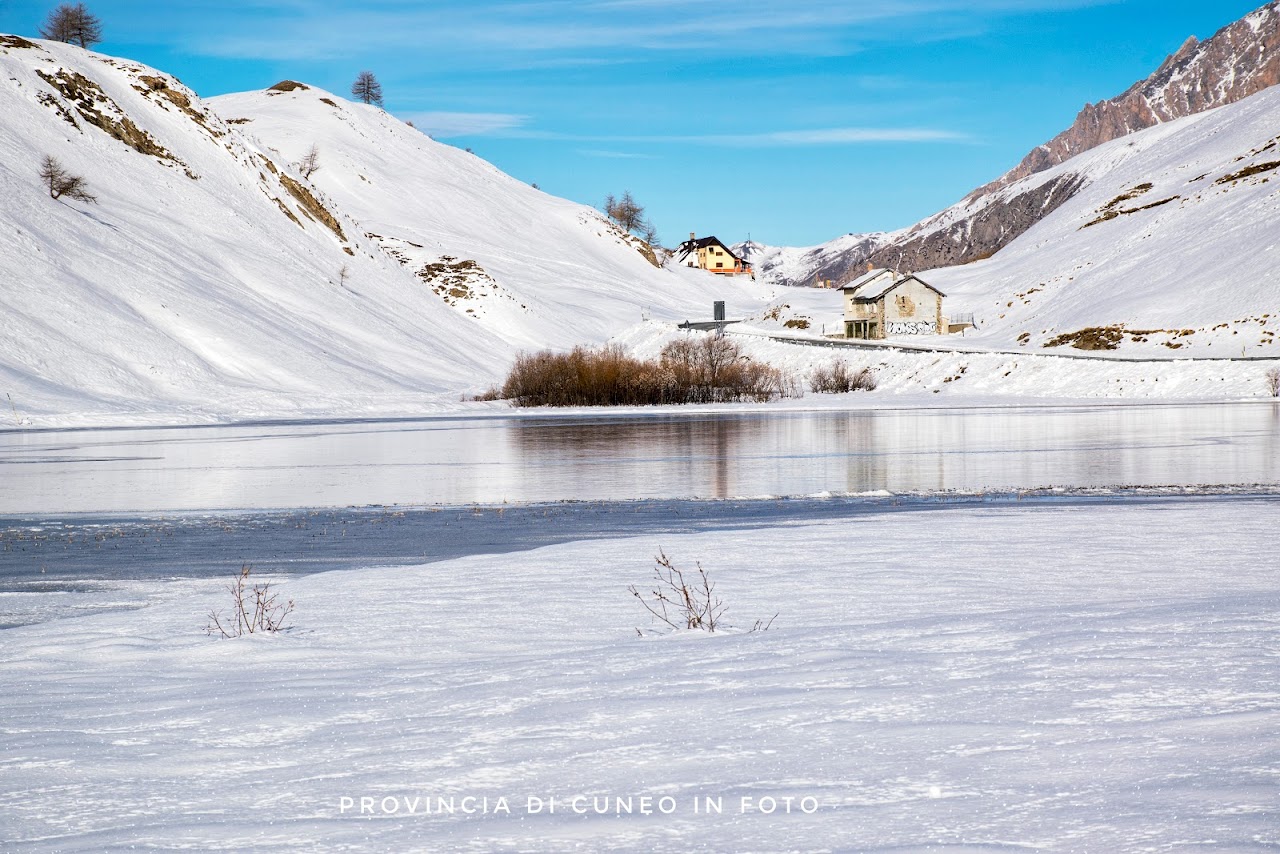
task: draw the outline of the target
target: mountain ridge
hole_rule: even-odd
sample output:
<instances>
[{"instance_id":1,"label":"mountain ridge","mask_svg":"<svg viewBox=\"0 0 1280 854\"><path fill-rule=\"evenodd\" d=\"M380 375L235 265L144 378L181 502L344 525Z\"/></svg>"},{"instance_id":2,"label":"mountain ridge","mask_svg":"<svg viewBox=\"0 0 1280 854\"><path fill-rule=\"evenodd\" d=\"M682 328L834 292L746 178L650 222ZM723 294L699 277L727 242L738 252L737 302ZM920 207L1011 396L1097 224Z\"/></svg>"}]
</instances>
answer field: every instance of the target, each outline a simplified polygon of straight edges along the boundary
<instances>
[{"instance_id":1,"label":"mountain ridge","mask_svg":"<svg viewBox=\"0 0 1280 854\"><path fill-rule=\"evenodd\" d=\"M918 271L970 263L996 254L1083 189L1083 177L1057 173L1050 179L1045 173L1098 146L1146 128L1238 102L1280 82L1280 0L1273 0L1201 41L1191 36L1152 73L1115 97L1084 106L1070 127L1028 153L1018 165L997 179L968 193L962 200L908 228L887 234L846 236L820 246L803 248L774 247L760 258L767 280L776 284L805 285L828 281L843 284L868 265Z\"/></svg>"}]
</instances>

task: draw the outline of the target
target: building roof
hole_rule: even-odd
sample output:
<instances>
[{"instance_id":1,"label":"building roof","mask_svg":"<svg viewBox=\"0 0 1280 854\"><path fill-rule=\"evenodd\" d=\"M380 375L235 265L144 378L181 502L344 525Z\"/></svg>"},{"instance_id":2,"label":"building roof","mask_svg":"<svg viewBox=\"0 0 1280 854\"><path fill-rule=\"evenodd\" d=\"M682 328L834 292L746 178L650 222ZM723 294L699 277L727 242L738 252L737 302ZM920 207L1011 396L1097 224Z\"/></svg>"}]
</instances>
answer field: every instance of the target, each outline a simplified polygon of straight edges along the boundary
<instances>
[{"instance_id":1,"label":"building roof","mask_svg":"<svg viewBox=\"0 0 1280 854\"><path fill-rule=\"evenodd\" d=\"M901 276L884 268L878 268L869 271L857 279L842 287L846 293L850 292L853 299L860 302L871 302L878 301L894 288L910 280L914 280L942 297L947 295L914 274L908 274Z\"/></svg>"},{"instance_id":2,"label":"building roof","mask_svg":"<svg viewBox=\"0 0 1280 854\"><path fill-rule=\"evenodd\" d=\"M747 263L726 245L713 236L699 238L692 238L682 243L677 247L676 252L679 258L683 258L695 250L712 246L719 246L731 257L740 262Z\"/></svg>"}]
</instances>

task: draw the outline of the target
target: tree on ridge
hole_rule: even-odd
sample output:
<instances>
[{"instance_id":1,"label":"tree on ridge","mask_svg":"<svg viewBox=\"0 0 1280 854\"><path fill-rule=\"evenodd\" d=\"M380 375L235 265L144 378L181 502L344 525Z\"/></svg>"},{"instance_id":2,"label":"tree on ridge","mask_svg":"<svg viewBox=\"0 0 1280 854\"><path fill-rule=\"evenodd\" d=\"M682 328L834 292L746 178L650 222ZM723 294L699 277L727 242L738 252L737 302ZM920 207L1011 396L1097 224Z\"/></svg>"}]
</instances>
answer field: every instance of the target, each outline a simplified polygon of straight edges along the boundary
<instances>
[{"instance_id":1,"label":"tree on ridge","mask_svg":"<svg viewBox=\"0 0 1280 854\"><path fill-rule=\"evenodd\" d=\"M383 107L383 98L381 86L372 72L366 70L359 73L351 88L351 96L364 103Z\"/></svg>"}]
</instances>

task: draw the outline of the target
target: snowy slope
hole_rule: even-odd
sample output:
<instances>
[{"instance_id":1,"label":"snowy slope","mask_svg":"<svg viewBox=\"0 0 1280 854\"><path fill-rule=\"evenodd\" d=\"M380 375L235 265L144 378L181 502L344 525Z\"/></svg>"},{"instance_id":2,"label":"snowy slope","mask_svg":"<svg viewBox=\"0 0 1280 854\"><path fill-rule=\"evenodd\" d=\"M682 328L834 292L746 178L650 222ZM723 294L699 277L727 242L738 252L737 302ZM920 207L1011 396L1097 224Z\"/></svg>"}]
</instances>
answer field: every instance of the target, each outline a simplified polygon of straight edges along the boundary
<instances>
[{"instance_id":1,"label":"snowy slope","mask_svg":"<svg viewBox=\"0 0 1280 854\"><path fill-rule=\"evenodd\" d=\"M282 177L283 163L260 151L173 78L145 67L61 44L5 38L0 44L0 195L4 228L0 230L0 312L5 317L0 343L0 385L23 417L72 412L92 420L186 414L210 417L411 406L428 395L490 379L497 366L479 356L504 347L421 293L413 281L348 219L298 179ZM86 177L98 205L52 198L37 178L42 155L54 155L73 172ZM336 231L316 220L328 211Z\"/></svg>"},{"instance_id":2,"label":"snowy slope","mask_svg":"<svg viewBox=\"0 0 1280 854\"><path fill-rule=\"evenodd\" d=\"M0 314L0 386L7 414L20 424L191 421L262 417L414 414L499 380L517 349L604 340L644 316L672 318L708 315L713 298L759 305L761 287L658 269L595 211L521 185L478 158L435 142L382 112L306 89L225 99L221 106L260 103L261 116L220 115L174 78L147 67L61 44L2 36L0 40L0 222ZM51 198L38 176L45 153L86 179L99 204ZM295 163L312 142L319 146L322 168L308 181Z\"/></svg>"},{"instance_id":3,"label":"snowy slope","mask_svg":"<svg viewBox=\"0 0 1280 854\"><path fill-rule=\"evenodd\" d=\"M1073 341L1107 347L1169 355L1280 356L1274 333L1280 321L1280 90L1271 88L1235 104L1160 125L1098 147L1052 169L1005 188L1006 193L1071 174L1085 179L1081 191L991 259L968 265L930 271L924 277L947 293L947 312L974 311L980 328L968 343L1035 349L1061 335L1093 327L1119 327L1145 334L1132 335L1114 328Z\"/></svg>"},{"instance_id":4,"label":"snowy slope","mask_svg":"<svg viewBox=\"0 0 1280 854\"><path fill-rule=\"evenodd\" d=\"M617 229L592 208L548 195L509 176L470 153L437 142L375 107L353 103L313 87L298 86L287 92L268 90L218 97L209 102L225 119L245 122L239 125L288 162L298 162L314 144L322 166L311 179L446 303L522 347L564 346L602 341L645 316L667 319L710 316L711 301L720 300L755 306L764 290L747 279L725 280L708 275L680 276L659 268L640 251L643 246Z\"/></svg>"},{"instance_id":5,"label":"snowy slope","mask_svg":"<svg viewBox=\"0 0 1280 854\"><path fill-rule=\"evenodd\" d=\"M200 632L208 612L229 605L219 582L162 581L147 607L6 630L0 665L0 824L17 850L70 852L132 849L546 851L1056 851L1263 851L1275 846L1279 644L1275 549L1276 503L1266 499L1013 505L853 515L831 522L569 543L521 553L291 578L278 589L297 603L289 632L216 641ZM658 633L626 587L645 584L659 548L680 567L707 566L735 631ZM778 613L770 631L745 634L755 619Z\"/></svg>"}]
</instances>

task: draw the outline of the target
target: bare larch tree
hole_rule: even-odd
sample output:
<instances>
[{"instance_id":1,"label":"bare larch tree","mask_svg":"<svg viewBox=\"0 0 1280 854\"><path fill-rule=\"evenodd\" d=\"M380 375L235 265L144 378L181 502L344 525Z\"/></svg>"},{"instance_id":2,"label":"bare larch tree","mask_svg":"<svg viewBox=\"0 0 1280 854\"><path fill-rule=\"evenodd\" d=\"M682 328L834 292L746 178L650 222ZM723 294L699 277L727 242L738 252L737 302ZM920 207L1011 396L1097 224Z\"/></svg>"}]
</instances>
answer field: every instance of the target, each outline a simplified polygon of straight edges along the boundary
<instances>
[{"instance_id":1,"label":"bare larch tree","mask_svg":"<svg viewBox=\"0 0 1280 854\"><path fill-rule=\"evenodd\" d=\"M47 184L51 198L57 199L65 196L69 198L89 203L97 203L97 197L88 192L84 177L72 175L57 159L50 155L46 155L42 160L40 178Z\"/></svg>"},{"instance_id":2,"label":"bare larch tree","mask_svg":"<svg viewBox=\"0 0 1280 854\"><path fill-rule=\"evenodd\" d=\"M308 179L317 171L321 168L319 160L319 153L318 146L313 144L308 151L299 162L298 168L303 177Z\"/></svg>"},{"instance_id":3,"label":"bare larch tree","mask_svg":"<svg viewBox=\"0 0 1280 854\"><path fill-rule=\"evenodd\" d=\"M83 3L63 3L51 11L46 21L39 31L43 38L75 44L87 49L102 41L102 29L100 19L88 11Z\"/></svg>"},{"instance_id":4,"label":"bare larch tree","mask_svg":"<svg viewBox=\"0 0 1280 854\"><path fill-rule=\"evenodd\" d=\"M656 229L645 217L645 208L636 202L629 191L625 191L620 199L611 194L606 196L603 207L606 215L627 232L635 234L651 245L656 244L658 240Z\"/></svg>"},{"instance_id":5,"label":"bare larch tree","mask_svg":"<svg viewBox=\"0 0 1280 854\"><path fill-rule=\"evenodd\" d=\"M383 98L381 86L372 72L367 70L359 73L351 89L352 96L363 103L383 106Z\"/></svg>"}]
</instances>

